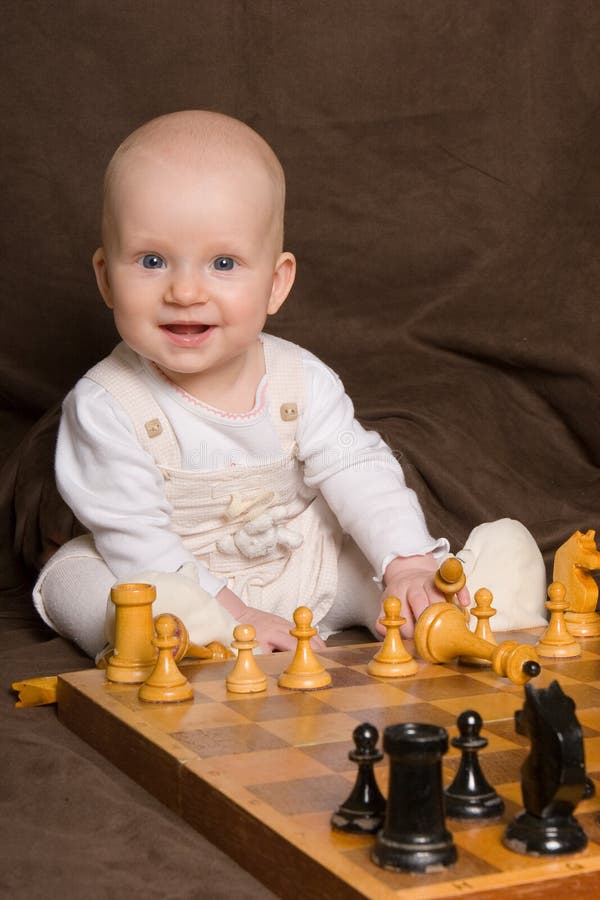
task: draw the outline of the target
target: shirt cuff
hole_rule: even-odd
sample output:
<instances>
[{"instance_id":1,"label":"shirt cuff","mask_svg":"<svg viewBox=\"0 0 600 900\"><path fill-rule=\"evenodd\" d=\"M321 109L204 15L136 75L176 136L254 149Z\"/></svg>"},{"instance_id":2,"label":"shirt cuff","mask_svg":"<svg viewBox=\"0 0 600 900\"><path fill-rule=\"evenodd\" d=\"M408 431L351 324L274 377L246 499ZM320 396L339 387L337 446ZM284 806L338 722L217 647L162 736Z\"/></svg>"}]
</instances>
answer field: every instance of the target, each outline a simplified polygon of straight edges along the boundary
<instances>
[{"instance_id":1,"label":"shirt cuff","mask_svg":"<svg viewBox=\"0 0 600 900\"><path fill-rule=\"evenodd\" d=\"M379 576L374 576L373 581L379 585L383 585L383 576L388 565L395 559L400 557L403 558L407 556L423 555L431 553L437 561L441 562L450 554L450 546L448 540L441 537L438 541L418 552L412 552L409 554L398 552L392 552L386 555L382 562Z\"/></svg>"},{"instance_id":2,"label":"shirt cuff","mask_svg":"<svg viewBox=\"0 0 600 900\"><path fill-rule=\"evenodd\" d=\"M201 587L214 598L220 591L220 590L227 585L227 580L219 578L211 573L205 566L200 563L196 562L198 573L198 579Z\"/></svg>"}]
</instances>

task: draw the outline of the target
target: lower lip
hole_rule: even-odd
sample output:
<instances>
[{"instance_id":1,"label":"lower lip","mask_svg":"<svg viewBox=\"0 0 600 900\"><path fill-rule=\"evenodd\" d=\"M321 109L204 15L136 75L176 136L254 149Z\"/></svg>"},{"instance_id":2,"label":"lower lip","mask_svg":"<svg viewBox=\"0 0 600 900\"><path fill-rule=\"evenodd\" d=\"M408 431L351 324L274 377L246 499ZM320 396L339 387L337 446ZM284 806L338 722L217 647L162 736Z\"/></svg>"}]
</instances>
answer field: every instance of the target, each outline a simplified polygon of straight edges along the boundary
<instances>
[{"instance_id":1,"label":"lower lip","mask_svg":"<svg viewBox=\"0 0 600 900\"><path fill-rule=\"evenodd\" d=\"M173 345L184 348L196 348L204 344L215 330L215 326L210 326L205 330L201 332L185 333L175 333L164 326L160 326L162 331Z\"/></svg>"}]
</instances>

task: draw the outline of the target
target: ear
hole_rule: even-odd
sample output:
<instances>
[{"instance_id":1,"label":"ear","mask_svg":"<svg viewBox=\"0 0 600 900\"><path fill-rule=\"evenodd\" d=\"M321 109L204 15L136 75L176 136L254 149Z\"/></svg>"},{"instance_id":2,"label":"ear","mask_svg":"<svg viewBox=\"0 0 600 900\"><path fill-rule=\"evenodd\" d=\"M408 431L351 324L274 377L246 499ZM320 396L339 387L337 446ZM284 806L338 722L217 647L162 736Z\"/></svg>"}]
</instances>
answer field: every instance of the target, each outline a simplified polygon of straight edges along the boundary
<instances>
[{"instance_id":1,"label":"ear","mask_svg":"<svg viewBox=\"0 0 600 900\"><path fill-rule=\"evenodd\" d=\"M294 255L288 252L282 252L278 258L274 270L272 288L267 310L269 315L273 315L280 309L287 297L291 289L295 279L296 269L296 261Z\"/></svg>"},{"instance_id":2,"label":"ear","mask_svg":"<svg viewBox=\"0 0 600 900\"><path fill-rule=\"evenodd\" d=\"M99 247L93 255L92 260L94 270L98 287L104 301L108 308L112 309L113 307L111 292L108 275L106 256L103 247Z\"/></svg>"}]
</instances>

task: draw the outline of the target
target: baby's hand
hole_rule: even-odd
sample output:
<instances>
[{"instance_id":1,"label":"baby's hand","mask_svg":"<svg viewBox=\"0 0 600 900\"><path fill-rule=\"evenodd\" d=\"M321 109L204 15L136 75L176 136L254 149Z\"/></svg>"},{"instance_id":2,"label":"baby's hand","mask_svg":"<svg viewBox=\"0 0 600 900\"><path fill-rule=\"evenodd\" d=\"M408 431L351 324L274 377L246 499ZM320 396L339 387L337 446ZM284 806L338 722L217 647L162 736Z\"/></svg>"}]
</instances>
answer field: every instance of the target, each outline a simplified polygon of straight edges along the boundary
<instances>
[{"instance_id":1,"label":"baby's hand","mask_svg":"<svg viewBox=\"0 0 600 900\"><path fill-rule=\"evenodd\" d=\"M407 621L400 631L405 638L413 637L415 624L420 615L429 605L447 599L435 588L434 577L440 563L430 554L394 559L387 567L384 574L385 589L382 595L381 615L383 615L383 601L390 596L396 597L402 602L401 614ZM471 600L467 589L463 588L455 594L461 606L468 606ZM376 631L384 636L386 629L378 620L376 624Z\"/></svg>"},{"instance_id":2,"label":"baby's hand","mask_svg":"<svg viewBox=\"0 0 600 900\"><path fill-rule=\"evenodd\" d=\"M290 635L290 629L294 627L293 623L288 621L281 617L246 605L246 607L239 619L242 623L254 626L256 633L256 638L263 653L267 653L279 650L295 650L297 643L296 639ZM324 647L324 642L316 635L311 641L313 648Z\"/></svg>"},{"instance_id":3,"label":"baby's hand","mask_svg":"<svg viewBox=\"0 0 600 900\"><path fill-rule=\"evenodd\" d=\"M248 606L227 588L223 588L217 596L217 600L230 611L239 622L251 625L255 628L256 638L263 653L272 652L278 650L295 650L298 641L289 634L294 624L277 615ZM326 645L319 636L315 635L311 640L311 645L315 650L324 649Z\"/></svg>"}]
</instances>

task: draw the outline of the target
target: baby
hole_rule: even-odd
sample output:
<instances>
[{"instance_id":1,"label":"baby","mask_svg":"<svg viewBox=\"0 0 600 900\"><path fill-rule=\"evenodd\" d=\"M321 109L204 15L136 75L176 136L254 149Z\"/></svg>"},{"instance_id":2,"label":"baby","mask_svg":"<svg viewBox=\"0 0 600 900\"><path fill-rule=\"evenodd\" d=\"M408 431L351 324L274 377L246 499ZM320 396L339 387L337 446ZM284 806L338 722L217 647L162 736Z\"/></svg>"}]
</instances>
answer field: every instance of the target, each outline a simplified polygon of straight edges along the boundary
<instances>
[{"instance_id":1,"label":"baby","mask_svg":"<svg viewBox=\"0 0 600 900\"><path fill-rule=\"evenodd\" d=\"M289 632L294 608L309 604L322 638L349 625L366 625L377 635L383 597L394 594L402 600L408 637L424 607L441 599L432 577L449 550L448 540L430 536L416 494L406 486L401 468L379 435L362 429L337 375L308 351L262 332L268 317L278 312L294 284L295 256L283 249L285 182L281 165L267 143L243 123L214 112L186 111L160 117L139 128L116 150L105 175L102 244L92 258L98 286L123 342L81 380L65 400L56 453L56 476L61 494L90 534L65 544L45 566L34 590L35 605L46 623L94 657L105 643L105 620L110 586L119 581L149 581L157 586L156 610L179 614L196 643L229 642L236 622L254 624L261 650L290 649L295 643ZM499 627L543 624L545 576L542 558L526 528L511 520L479 526L463 556L472 584L479 563L486 569L487 586L495 593ZM498 567L489 563L505 552L516 583L494 582ZM517 594L524 570L528 596ZM470 604L467 587L458 594L460 603Z\"/></svg>"}]
</instances>

